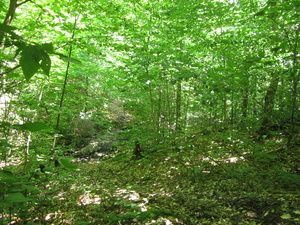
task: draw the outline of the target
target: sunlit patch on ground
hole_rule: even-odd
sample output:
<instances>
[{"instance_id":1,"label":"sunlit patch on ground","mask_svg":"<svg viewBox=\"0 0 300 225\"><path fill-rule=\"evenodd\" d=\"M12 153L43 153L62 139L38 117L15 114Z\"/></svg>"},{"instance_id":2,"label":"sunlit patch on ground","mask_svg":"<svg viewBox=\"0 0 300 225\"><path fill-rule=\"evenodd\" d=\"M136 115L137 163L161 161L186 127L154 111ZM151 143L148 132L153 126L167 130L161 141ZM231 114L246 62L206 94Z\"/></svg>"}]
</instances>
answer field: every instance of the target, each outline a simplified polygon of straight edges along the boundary
<instances>
[{"instance_id":1,"label":"sunlit patch on ground","mask_svg":"<svg viewBox=\"0 0 300 225\"><path fill-rule=\"evenodd\" d=\"M97 205L101 204L101 199L98 195L94 195L89 192L87 192L83 195L80 195L77 203L79 205L98 204Z\"/></svg>"},{"instance_id":2,"label":"sunlit patch on ground","mask_svg":"<svg viewBox=\"0 0 300 225\"><path fill-rule=\"evenodd\" d=\"M16 159L18 158L11 160L7 162L3 161L0 161L0 169L1 169L8 166L18 166L22 164L24 162L20 159Z\"/></svg>"}]
</instances>

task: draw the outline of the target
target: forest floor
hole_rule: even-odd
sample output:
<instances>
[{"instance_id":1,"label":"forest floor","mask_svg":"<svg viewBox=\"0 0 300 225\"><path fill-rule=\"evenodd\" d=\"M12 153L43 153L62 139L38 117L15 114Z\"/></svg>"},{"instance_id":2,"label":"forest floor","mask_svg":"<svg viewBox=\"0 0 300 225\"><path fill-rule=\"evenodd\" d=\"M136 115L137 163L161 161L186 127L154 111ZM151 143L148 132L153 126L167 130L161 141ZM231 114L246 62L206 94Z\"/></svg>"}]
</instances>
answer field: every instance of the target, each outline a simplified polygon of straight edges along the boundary
<instances>
[{"instance_id":1,"label":"forest floor","mask_svg":"<svg viewBox=\"0 0 300 225\"><path fill-rule=\"evenodd\" d=\"M74 224L78 225L91 224L164 224L168 225L179 224L195 225L200 224L275 224L279 225L288 224L300 224L300 177L298 173L299 159L299 147L291 150L286 150L283 138L272 138L258 144L252 137L246 138L243 134L235 132L223 132L218 134L204 135L193 135L188 139L176 140L179 147L166 149L164 145L140 159L134 159L131 149L121 151L111 158L82 160L75 163L78 169L72 170L59 167L41 175L35 180L40 191L38 202L32 205L30 215L31 220L15 220L15 224Z\"/></svg>"}]
</instances>

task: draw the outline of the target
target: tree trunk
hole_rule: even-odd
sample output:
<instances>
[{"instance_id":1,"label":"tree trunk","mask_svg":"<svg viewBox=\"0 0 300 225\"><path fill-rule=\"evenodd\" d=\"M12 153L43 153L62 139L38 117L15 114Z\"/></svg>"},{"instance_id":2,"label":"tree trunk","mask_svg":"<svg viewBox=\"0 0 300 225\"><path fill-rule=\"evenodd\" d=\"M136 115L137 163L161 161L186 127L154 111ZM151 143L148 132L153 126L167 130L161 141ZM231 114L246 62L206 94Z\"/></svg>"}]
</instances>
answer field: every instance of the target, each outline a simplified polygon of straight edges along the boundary
<instances>
[{"instance_id":1,"label":"tree trunk","mask_svg":"<svg viewBox=\"0 0 300 225\"><path fill-rule=\"evenodd\" d=\"M181 85L181 81L177 81L176 98L176 111L175 124L176 122L175 129L175 135L177 135L181 130L181 126L180 122L181 116L181 88L182 90Z\"/></svg>"},{"instance_id":2,"label":"tree trunk","mask_svg":"<svg viewBox=\"0 0 300 225\"><path fill-rule=\"evenodd\" d=\"M243 86L243 92L242 96L243 94L242 103L242 114L243 120L247 118L248 114L248 110L249 96L249 76L247 72L246 76L247 76Z\"/></svg>"},{"instance_id":3,"label":"tree trunk","mask_svg":"<svg viewBox=\"0 0 300 225\"><path fill-rule=\"evenodd\" d=\"M289 149L292 145L295 134L295 119L298 106L297 102L298 96L298 88L299 78L298 59L297 61L298 54L297 47L298 49L299 34L300 28L298 27L295 34L295 42L293 50L293 68L291 72L292 84L292 101L291 110L290 121L289 132L288 137L287 146Z\"/></svg>"},{"instance_id":4,"label":"tree trunk","mask_svg":"<svg viewBox=\"0 0 300 225\"><path fill-rule=\"evenodd\" d=\"M261 139L264 135L268 135L272 120L272 115L273 111L274 101L278 85L279 79L279 74L278 76L277 72L274 72L271 82L268 88L267 92L265 96L263 110L262 120L260 128L257 133L258 133L258 140L262 140Z\"/></svg>"},{"instance_id":5,"label":"tree trunk","mask_svg":"<svg viewBox=\"0 0 300 225\"><path fill-rule=\"evenodd\" d=\"M16 9L18 5L17 4L17 0L10 0L10 3L9 8L6 15L5 19L3 23L5 25L10 25L14 16ZM0 42L2 46L3 43L4 36L5 32L4 31L0 31Z\"/></svg>"},{"instance_id":6,"label":"tree trunk","mask_svg":"<svg viewBox=\"0 0 300 225\"><path fill-rule=\"evenodd\" d=\"M61 111L63 106L63 104L66 88L66 84L67 86L69 72L70 62L68 62L67 65L63 87L60 101L59 106L57 118L56 125L56 130L58 130L60 122L61 115ZM77 21L79 17L77 16L74 21L72 37L70 38L73 40L75 36L75 32L77 23ZM72 45L71 44L69 51L69 55L67 56L71 57L72 53Z\"/></svg>"}]
</instances>

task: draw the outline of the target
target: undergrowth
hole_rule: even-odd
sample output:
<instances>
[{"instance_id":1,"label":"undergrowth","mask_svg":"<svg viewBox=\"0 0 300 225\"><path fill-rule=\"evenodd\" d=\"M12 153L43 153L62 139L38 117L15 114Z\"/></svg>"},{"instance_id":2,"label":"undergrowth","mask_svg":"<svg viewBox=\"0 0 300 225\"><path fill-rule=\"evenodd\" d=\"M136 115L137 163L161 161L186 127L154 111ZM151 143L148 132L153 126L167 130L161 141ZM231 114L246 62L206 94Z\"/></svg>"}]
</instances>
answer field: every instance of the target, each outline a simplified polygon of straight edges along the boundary
<instances>
[{"instance_id":1,"label":"undergrowth","mask_svg":"<svg viewBox=\"0 0 300 225\"><path fill-rule=\"evenodd\" d=\"M269 140L264 143L257 143L249 138L242 140L231 134L223 134L216 138L205 138L199 137L192 145L185 140L178 144L181 148L171 148L146 154L140 159L135 159L130 152L122 151L113 158L101 160L78 161L73 169L68 166L55 168L50 166L46 172L35 171L31 176L16 171L15 174L2 174L1 180L3 199L2 224L7 224L9 220L15 224L163 224L300 224L300 199L299 195L300 177L296 168L299 162L297 157L299 152L297 148L288 151L284 146L277 143L275 149L273 145L277 140ZM17 197L18 201L13 202L13 197Z\"/></svg>"}]
</instances>

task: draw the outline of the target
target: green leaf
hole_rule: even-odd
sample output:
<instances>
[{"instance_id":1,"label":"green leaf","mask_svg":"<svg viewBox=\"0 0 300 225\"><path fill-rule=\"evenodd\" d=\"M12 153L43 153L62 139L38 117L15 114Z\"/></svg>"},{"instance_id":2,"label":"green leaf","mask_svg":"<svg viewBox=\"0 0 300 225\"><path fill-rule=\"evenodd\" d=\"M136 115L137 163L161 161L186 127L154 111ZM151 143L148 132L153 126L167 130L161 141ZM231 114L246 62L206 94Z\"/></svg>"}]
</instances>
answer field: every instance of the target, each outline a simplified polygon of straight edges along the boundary
<instances>
[{"instance_id":1,"label":"green leaf","mask_svg":"<svg viewBox=\"0 0 300 225\"><path fill-rule=\"evenodd\" d=\"M2 24L0 24L0 30L5 32L11 35L11 39L19 39L22 38L13 31L14 30L16 30L16 28L8 25Z\"/></svg>"},{"instance_id":2,"label":"green leaf","mask_svg":"<svg viewBox=\"0 0 300 225\"><path fill-rule=\"evenodd\" d=\"M81 65L82 64L81 61L78 60L64 55L59 53L56 53L56 56L57 54L60 58L61 59L64 61L73 63Z\"/></svg>"},{"instance_id":3,"label":"green leaf","mask_svg":"<svg viewBox=\"0 0 300 225\"><path fill-rule=\"evenodd\" d=\"M4 46L7 47L13 46L12 45L12 44L10 40L11 39L6 38L4 42Z\"/></svg>"},{"instance_id":4,"label":"green leaf","mask_svg":"<svg viewBox=\"0 0 300 225\"><path fill-rule=\"evenodd\" d=\"M298 210L294 211L295 214L300 215L300 211Z\"/></svg>"},{"instance_id":5,"label":"green leaf","mask_svg":"<svg viewBox=\"0 0 300 225\"><path fill-rule=\"evenodd\" d=\"M271 51L275 53L276 53L282 48L280 46L276 46L278 47L271 48Z\"/></svg>"},{"instance_id":6,"label":"green leaf","mask_svg":"<svg viewBox=\"0 0 300 225\"><path fill-rule=\"evenodd\" d=\"M265 15L265 11L263 10L262 10L258 12L254 15L257 16L264 16Z\"/></svg>"},{"instance_id":7,"label":"green leaf","mask_svg":"<svg viewBox=\"0 0 300 225\"><path fill-rule=\"evenodd\" d=\"M43 52L42 56L42 60L40 65L44 73L48 76L49 76L51 67L51 60L49 56L46 52Z\"/></svg>"},{"instance_id":8,"label":"green leaf","mask_svg":"<svg viewBox=\"0 0 300 225\"><path fill-rule=\"evenodd\" d=\"M21 219L25 219L29 217L31 213L30 211L26 210L19 210L21 211L17 212L17 216L21 218ZM26 223L26 225L30 224L28 223Z\"/></svg>"},{"instance_id":9,"label":"green leaf","mask_svg":"<svg viewBox=\"0 0 300 225\"><path fill-rule=\"evenodd\" d=\"M10 144L9 144L7 139L0 139L0 147L14 147Z\"/></svg>"},{"instance_id":10,"label":"green leaf","mask_svg":"<svg viewBox=\"0 0 300 225\"><path fill-rule=\"evenodd\" d=\"M30 199L28 199L21 193L9 193L5 198L6 201L11 202L26 202Z\"/></svg>"},{"instance_id":11,"label":"green leaf","mask_svg":"<svg viewBox=\"0 0 300 225\"><path fill-rule=\"evenodd\" d=\"M36 47L38 46L27 46L23 48L22 51L20 62L21 67L26 80L30 80L31 77L38 71L40 67L39 62L41 58L39 51L40 50Z\"/></svg>"},{"instance_id":12,"label":"green leaf","mask_svg":"<svg viewBox=\"0 0 300 225\"><path fill-rule=\"evenodd\" d=\"M14 177L13 173L10 171L4 170L0 170L0 177L8 179L13 179Z\"/></svg>"},{"instance_id":13,"label":"green leaf","mask_svg":"<svg viewBox=\"0 0 300 225\"><path fill-rule=\"evenodd\" d=\"M8 25L2 24L0 24L0 30L4 31L5 32L11 32L11 31L16 29L17 28Z\"/></svg>"},{"instance_id":14,"label":"green leaf","mask_svg":"<svg viewBox=\"0 0 300 225\"><path fill-rule=\"evenodd\" d=\"M291 219L292 218L290 214L285 214L280 217L283 219Z\"/></svg>"},{"instance_id":15,"label":"green leaf","mask_svg":"<svg viewBox=\"0 0 300 225\"><path fill-rule=\"evenodd\" d=\"M249 56L251 57L246 57L248 58L244 61L247 63L252 64L257 63L261 61L261 58L259 57L253 56Z\"/></svg>"},{"instance_id":16,"label":"green leaf","mask_svg":"<svg viewBox=\"0 0 300 225\"><path fill-rule=\"evenodd\" d=\"M42 130L49 129L49 128L45 123L41 122L37 122L31 123L33 122L29 122L21 125L14 125L13 127L17 129L26 130L33 132L39 131Z\"/></svg>"},{"instance_id":17,"label":"green leaf","mask_svg":"<svg viewBox=\"0 0 300 225\"><path fill-rule=\"evenodd\" d=\"M54 50L53 45L52 43L45 43L41 45L41 48L48 53L53 54L54 54Z\"/></svg>"},{"instance_id":18,"label":"green leaf","mask_svg":"<svg viewBox=\"0 0 300 225\"><path fill-rule=\"evenodd\" d=\"M61 164L62 165L66 168L69 169L77 170L78 168L78 167L72 164L69 159L63 158L62 158L59 160Z\"/></svg>"},{"instance_id":19,"label":"green leaf","mask_svg":"<svg viewBox=\"0 0 300 225\"><path fill-rule=\"evenodd\" d=\"M30 80L31 77L38 72L38 71L41 67L43 71L48 77L49 75L51 66L51 62L50 58L48 54L43 48L45 48L51 51L53 51L52 47L48 44L44 44L44 46L35 45L31 45L23 47L20 62L20 64L24 75L27 80Z\"/></svg>"},{"instance_id":20,"label":"green leaf","mask_svg":"<svg viewBox=\"0 0 300 225\"><path fill-rule=\"evenodd\" d=\"M0 127L6 128L4 127L9 127L12 125L10 123L6 122L0 122Z\"/></svg>"},{"instance_id":21,"label":"green leaf","mask_svg":"<svg viewBox=\"0 0 300 225\"><path fill-rule=\"evenodd\" d=\"M22 189L31 192L29 193L34 193L38 194L40 191L40 190L33 186L29 185L22 185ZM32 198L32 195L31 196Z\"/></svg>"}]
</instances>

